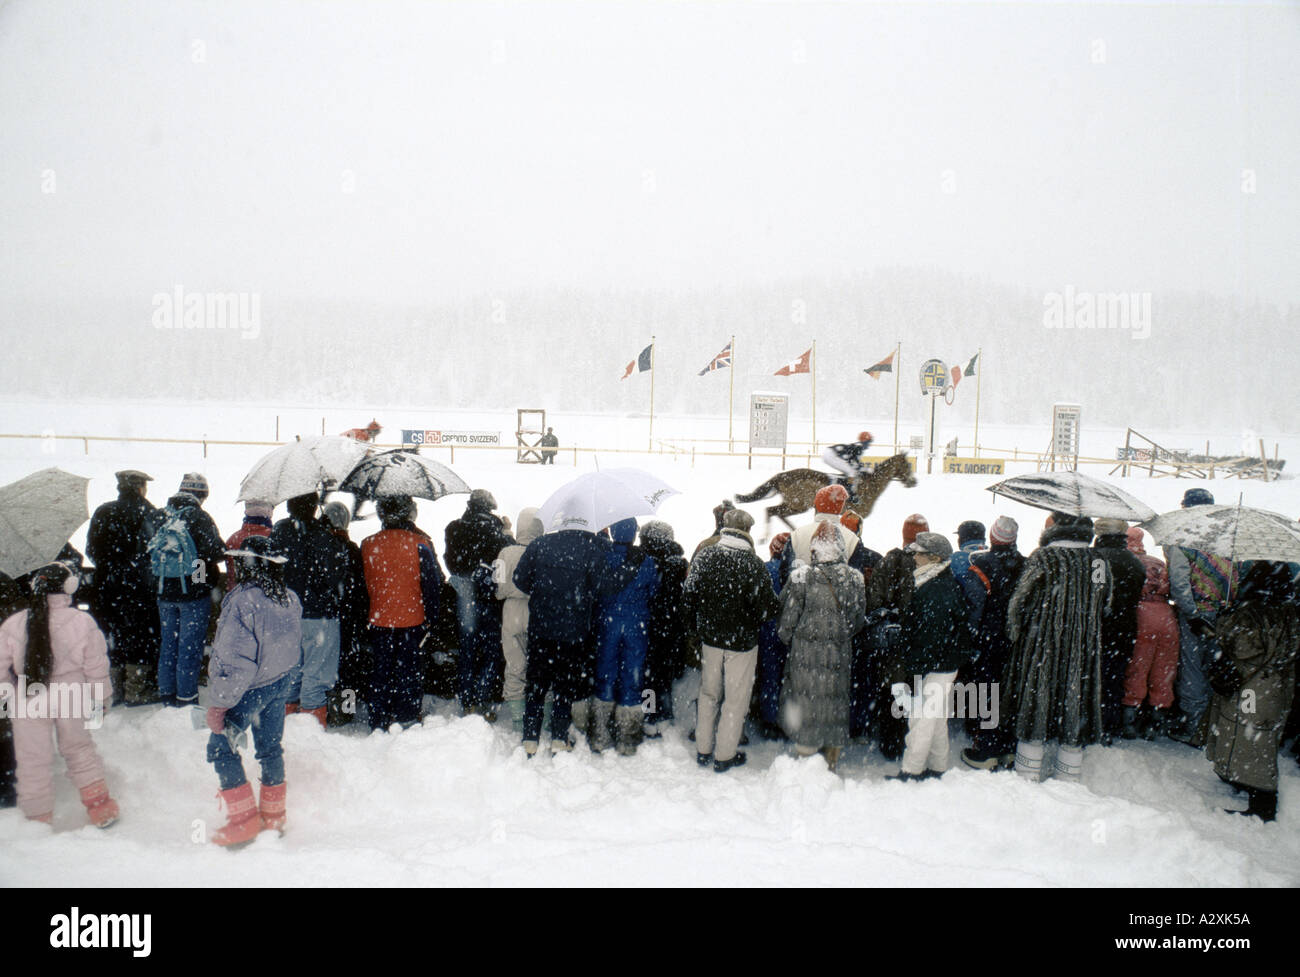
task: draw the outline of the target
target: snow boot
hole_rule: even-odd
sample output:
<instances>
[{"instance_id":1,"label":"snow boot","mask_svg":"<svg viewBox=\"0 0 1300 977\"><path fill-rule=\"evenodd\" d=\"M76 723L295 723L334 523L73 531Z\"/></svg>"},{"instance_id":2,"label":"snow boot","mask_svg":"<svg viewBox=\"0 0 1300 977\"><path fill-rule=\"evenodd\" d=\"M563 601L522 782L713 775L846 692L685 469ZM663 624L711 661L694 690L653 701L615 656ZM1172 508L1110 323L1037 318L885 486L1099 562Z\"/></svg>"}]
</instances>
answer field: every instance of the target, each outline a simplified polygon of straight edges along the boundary
<instances>
[{"instance_id":1,"label":"snow boot","mask_svg":"<svg viewBox=\"0 0 1300 977\"><path fill-rule=\"evenodd\" d=\"M591 713L591 701L588 697L573 701L571 708L571 724L578 732L590 739L589 725ZM546 712L544 702L544 716L543 729L549 728L549 713Z\"/></svg>"},{"instance_id":2,"label":"snow boot","mask_svg":"<svg viewBox=\"0 0 1300 977\"><path fill-rule=\"evenodd\" d=\"M696 761L699 766L706 767L713 762L713 755L710 753L706 754L697 752Z\"/></svg>"},{"instance_id":3,"label":"snow boot","mask_svg":"<svg viewBox=\"0 0 1300 977\"><path fill-rule=\"evenodd\" d=\"M1121 736L1126 740L1134 740L1139 738L1138 721L1138 708L1134 706L1123 706L1123 712Z\"/></svg>"},{"instance_id":4,"label":"snow boot","mask_svg":"<svg viewBox=\"0 0 1300 977\"><path fill-rule=\"evenodd\" d=\"M1227 813L1248 816L1254 816L1265 822L1273 822L1276 818L1277 803L1278 795L1276 791L1269 791L1252 788L1246 788L1249 800L1248 806L1246 810L1225 809Z\"/></svg>"},{"instance_id":5,"label":"snow boot","mask_svg":"<svg viewBox=\"0 0 1300 977\"><path fill-rule=\"evenodd\" d=\"M995 747L970 747L962 750L960 755L962 761L965 765L974 769L989 770L999 770L1013 768L1015 761L1015 753L1003 753Z\"/></svg>"},{"instance_id":6,"label":"snow boot","mask_svg":"<svg viewBox=\"0 0 1300 977\"><path fill-rule=\"evenodd\" d=\"M1079 783L1081 779L1083 756L1083 747L1060 744L1054 762L1054 773L1057 779L1072 783Z\"/></svg>"},{"instance_id":7,"label":"snow boot","mask_svg":"<svg viewBox=\"0 0 1300 977\"><path fill-rule=\"evenodd\" d=\"M617 706L614 711L614 716L617 753L622 756L634 756L643 737L643 711L640 705L633 706Z\"/></svg>"},{"instance_id":8,"label":"snow boot","mask_svg":"<svg viewBox=\"0 0 1300 977\"><path fill-rule=\"evenodd\" d=\"M539 747L538 741L534 740L525 740L522 743L526 755L530 760L537 755Z\"/></svg>"},{"instance_id":9,"label":"snow boot","mask_svg":"<svg viewBox=\"0 0 1300 977\"><path fill-rule=\"evenodd\" d=\"M156 685L147 666L135 664L129 664L124 667L124 678L123 682L125 705L132 707L153 704L159 701L159 697Z\"/></svg>"},{"instance_id":10,"label":"snow boot","mask_svg":"<svg viewBox=\"0 0 1300 977\"><path fill-rule=\"evenodd\" d=\"M614 710L614 702L596 699L592 702L591 715L591 724L588 736L588 743L592 753L599 753L611 747L613 743L610 726Z\"/></svg>"},{"instance_id":11,"label":"snow boot","mask_svg":"<svg viewBox=\"0 0 1300 977\"><path fill-rule=\"evenodd\" d=\"M251 785L246 782L236 787L221 791L220 796L225 803L228 819L226 825L216 831L212 837L212 842L223 847L245 844L255 839L262 827L262 821Z\"/></svg>"},{"instance_id":12,"label":"snow boot","mask_svg":"<svg viewBox=\"0 0 1300 977\"><path fill-rule=\"evenodd\" d=\"M121 666L110 666L109 673L112 692L111 707L117 707L125 702L125 668Z\"/></svg>"},{"instance_id":13,"label":"snow boot","mask_svg":"<svg viewBox=\"0 0 1300 977\"><path fill-rule=\"evenodd\" d=\"M321 706L313 709L304 709L300 710L303 714L310 715L318 721L323 729L327 727L327 718L328 706Z\"/></svg>"},{"instance_id":14,"label":"snow boot","mask_svg":"<svg viewBox=\"0 0 1300 977\"><path fill-rule=\"evenodd\" d=\"M301 711L300 702L286 702L285 709L285 714L286 716L298 713Z\"/></svg>"},{"instance_id":15,"label":"snow boot","mask_svg":"<svg viewBox=\"0 0 1300 977\"><path fill-rule=\"evenodd\" d=\"M525 707L524 700L521 699L517 700L510 700L507 704L510 714L512 727L516 733L522 734L524 721Z\"/></svg>"},{"instance_id":16,"label":"snow boot","mask_svg":"<svg viewBox=\"0 0 1300 977\"><path fill-rule=\"evenodd\" d=\"M830 772L835 772L836 766L841 755L842 751L842 747L825 747L820 751L825 759Z\"/></svg>"},{"instance_id":17,"label":"snow boot","mask_svg":"<svg viewBox=\"0 0 1300 977\"><path fill-rule=\"evenodd\" d=\"M52 824L52 812L39 815L31 815L27 817L27 820L48 824Z\"/></svg>"},{"instance_id":18,"label":"snow boot","mask_svg":"<svg viewBox=\"0 0 1300 977\"><path fill-rule=\"evenodd\" d=\"M1042 741L1019 741L1017 746L1014 764L1015 772L1034 782L1041 781L1043 773L1044 745Z\"/></svg>"},{"instance_id":19,"label":"snow boot","mask_svg":"<svg viewBox=\"0 0 1300 977\"><path fill-rule=\"evenodd\" d=\"M102 780L81 789L80 794L82 803L86 808L90 822L98 828L107 828L117 821L120 813L117 803L112 800L105 782Z\"/></svg>"},{"instance_id":20,"label":"snow boot","mask_svg":"<svg viewBox=\"0 0 1300 977\"><path fill-rule=\"evenodd\" d=\"M264 829L283 833L287 818L286 811L286 783L275 785L260 784L259 812Z\"/></svg>"}]
</instances>

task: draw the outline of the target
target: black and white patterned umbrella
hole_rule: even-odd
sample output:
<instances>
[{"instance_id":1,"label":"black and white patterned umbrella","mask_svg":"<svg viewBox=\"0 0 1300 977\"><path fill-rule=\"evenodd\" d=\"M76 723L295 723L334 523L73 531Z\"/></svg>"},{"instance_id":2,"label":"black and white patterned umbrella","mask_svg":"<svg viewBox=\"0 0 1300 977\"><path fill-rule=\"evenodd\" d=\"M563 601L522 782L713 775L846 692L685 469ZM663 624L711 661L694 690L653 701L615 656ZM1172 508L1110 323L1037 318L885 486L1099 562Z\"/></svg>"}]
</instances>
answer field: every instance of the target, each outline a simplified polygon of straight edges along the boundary
<instances>
[{"instance_id":1,"label":"black and white patterned umbrella","mask_svg":"<svg viewBox=\"0 0 1300 977\"><path fill-rule=\"evenodd\" d=\"M470 487L449 467L410 451L396 449L368 457L356 465L339 487L340 491L351 492L359 498L369 499L402 496L435 500L449 494L471 492Z\"/></svg>"},{"instance_id":2,"label":"black and white patterned umbrella","mask_svg":"<svg viewBox=\"0 0 1300 977\"><path fill-rule=\"evenodd\" d=\"M1095 518L1115 518L1130 522L1138 522L1154 518L1156 514L1149 506L1115 486L1103 481L1072 471L1043 472L1013 477L988 487L989 492L1036 508Z\"/></svg>"}]
</instances>

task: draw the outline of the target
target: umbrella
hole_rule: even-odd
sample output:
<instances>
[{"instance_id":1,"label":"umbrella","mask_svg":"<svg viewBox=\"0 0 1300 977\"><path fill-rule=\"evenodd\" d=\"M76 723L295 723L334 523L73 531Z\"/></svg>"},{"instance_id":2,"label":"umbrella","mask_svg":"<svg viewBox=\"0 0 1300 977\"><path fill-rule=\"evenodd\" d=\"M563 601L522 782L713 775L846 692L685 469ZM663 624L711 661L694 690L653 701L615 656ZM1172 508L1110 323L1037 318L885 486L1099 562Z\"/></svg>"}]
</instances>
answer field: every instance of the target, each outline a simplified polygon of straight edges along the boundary
<instances>
[{"instance_id":1,"label":"umbrella","mask_svg":"<svg viewBox=\"0 0 1300 977\"><path fill-rule=\"evenodd\" d=\"M238 501L261 501L273 503L318 491L323 482L328 488L344 479L370 449L351 439L337 436L313 436L285 444L273 450L256 463L241 483Z\"/></svg>"},{"instance_id":2,"label":"umbrella","mask_svg":"<svg viewBox=\"0 0 1300 977\"><path fill-rule=\"evenodd\" d=\"M1133 522L1153 519L1156 514L1154 510L1127 493L1107 483L1073 471L1029 474L1013 477L988 487L987 491L1037 508L1096 518L1115 518Z\"/></svg>"},{"instance_id":3,"label":"umbrella","mask_svg":"<svg viewBox=\"0 0 1300 977\"><path fill-rule=\"evenodd\" d=\"M355 466L339 487L341 491L351 492L359 498L373 499L382 497L405 496L435 500L449 494L470 492L469 486L449 467L410 451L395 449L367 457Z\"/></svg>"},{"instance_id":4,"label":"umbrella","mask_svg":"<svg viewBox=\"0 0 1300 977\"><path fill-rule=\"evenodd\" d=\"M680 492L648 472L633 468L613 468L587 473L564 485L549 497L537 513L547 533L567 529L579 529L595 532L626 518L654 513L665 499Z\"/></svg>"},{"instance_id":5,"label":"umbrella","mask_svg":"<svg viewBox=\"0 0 1300 977\"><path fill-rule=\"evenodd\" d=\"M88 479L51 467L0 488L0 571L12 577L17 577L52 562L72 535L89 517L86 499Z\"/></svg>"},{"instance_id":6,"label":"umbrella","mask_svg":"<svg viewBox=\"0 0 1300 977\"><path fill-rule=\"evenodd\" d=\"M1237 562L1256 560L1287 562L1300 562L1300 522L1270 511L1237 505L1197 505L1156 516L1142 524L1159 545L1175 545Z\"/></svg>"}]
</instances>

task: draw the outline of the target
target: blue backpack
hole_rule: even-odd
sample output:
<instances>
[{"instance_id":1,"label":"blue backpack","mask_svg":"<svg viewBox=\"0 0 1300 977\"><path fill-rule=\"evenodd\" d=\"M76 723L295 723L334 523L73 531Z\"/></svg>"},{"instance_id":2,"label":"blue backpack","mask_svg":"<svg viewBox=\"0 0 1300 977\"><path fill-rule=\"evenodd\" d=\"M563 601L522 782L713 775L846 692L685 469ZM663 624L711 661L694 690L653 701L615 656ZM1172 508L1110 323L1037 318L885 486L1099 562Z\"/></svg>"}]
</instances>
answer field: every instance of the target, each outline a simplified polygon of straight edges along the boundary
<instances>
[{"instance_id":1,"label":"blue backpack","mask_svg":"<svg viewBox=\"0 0 1300 977\"><path fill-rule=\"evenodd\" d=\"M183 593L188 593L188 582L190 575L198 560L197 550L181 511L168 506L165 510L163 523L150 540L147 547L150 556L152 573L158 581L158 591L162 593L165 579L180 579Z\"/></svg>"}]
</instances>

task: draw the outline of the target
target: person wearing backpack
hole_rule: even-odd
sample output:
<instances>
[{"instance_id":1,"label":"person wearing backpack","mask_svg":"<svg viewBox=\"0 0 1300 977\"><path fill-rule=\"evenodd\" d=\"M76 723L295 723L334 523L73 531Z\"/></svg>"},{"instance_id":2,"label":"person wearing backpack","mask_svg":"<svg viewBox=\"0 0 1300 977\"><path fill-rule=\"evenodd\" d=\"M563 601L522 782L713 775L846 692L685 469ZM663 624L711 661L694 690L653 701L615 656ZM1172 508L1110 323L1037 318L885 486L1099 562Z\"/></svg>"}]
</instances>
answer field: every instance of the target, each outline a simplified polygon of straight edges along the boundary
<instances>
[{"instance_id":1,"label":"person wearing backpack","mask_svg":"<svg viewBox=\"0 0 1300 977\"><path fill-rule=\"evenodd\" d=\"M214 521L200 506L208 494L208 482L202 474L191 473L184 476L179 491L169 498L161 523L148 545L152 570L156 581L157 603L162 632L158 664L158 689L163 702L171 706L194 706L198 700L198 680L205 637L212 605L213 581L218 580L225 547Z\"/></svg>"},{"instance_id":2,"label":"person wearing backpack","mask_svg":"<svg viewBox=\"0 0 1300 977\"><path fill-rule=\"evenodd\" d=\"M145 472L127 469L116 473L118 497L95 508L86 536L86 553L95 566L92 614L107 637L110 671L116 700L132 707L157 702L156 678L159 647L159 623L156 585L150 571L150 556L146 549L162 513L146 499L147 483L153 479Z\"/></svg>"}]
</instances>

